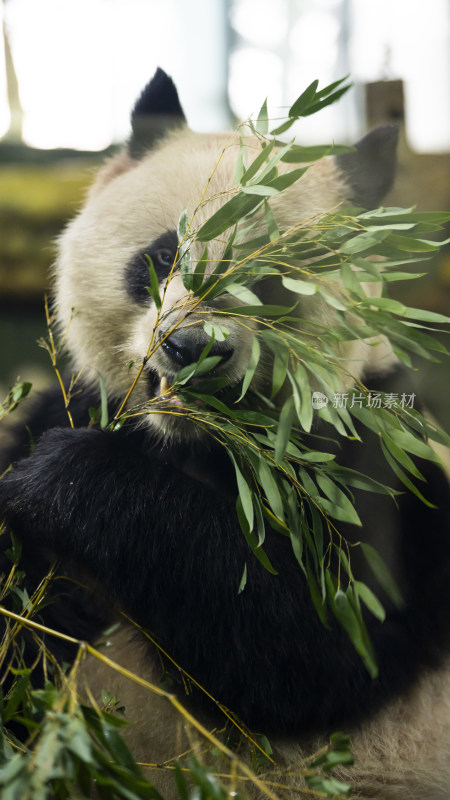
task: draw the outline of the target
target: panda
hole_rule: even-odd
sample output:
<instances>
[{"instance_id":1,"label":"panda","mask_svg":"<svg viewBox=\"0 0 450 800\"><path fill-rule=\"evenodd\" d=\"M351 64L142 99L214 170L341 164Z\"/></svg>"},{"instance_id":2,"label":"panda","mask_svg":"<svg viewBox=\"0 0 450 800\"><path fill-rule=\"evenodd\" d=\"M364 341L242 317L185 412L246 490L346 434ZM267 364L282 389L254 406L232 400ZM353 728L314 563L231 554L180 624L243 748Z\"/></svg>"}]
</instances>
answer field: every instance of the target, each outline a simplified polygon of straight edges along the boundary
<instances>
[{"instance_id":1,"label":"panda","mask_svg":"<svg viewBox=\"0 0 450 800\"><path fill-rule=\"evenodd\" d=\"M59 387L48 389L34 405L2 456L1 471L12 465L0 482L0 516L22 543L27 585L35 589L56 556L69 580L51 587L52 602L40 614L47 626L93 643L116 618L118 608L160 644L178 666L205 688L214 701L194 689L187 699L175 668L165 665L183 702L207 725L222 724L218 706L230 709L249 729L269 736L278 768L294 765L327 743L331 731L350 733L355 767L341 767L337 774L352 785L354 797L381 800L445 800L450 780L450 550L447 478L435 464L421 463L431 508L407 492L395 499L355 491L355 500L363 525L361 537L379 550L395 577L405 603L398 609L383 595L387 616L383 623L373 617L366 621L379 666L379 676L372 680L342 628L323 626L314 610L305 581L293 557L289 540L267 527L265 547L278 575L269 574L250 552L237 520L235 475L223 450L192 423L179 398L169 392L178 369L196 360L210 338L199 322L215 315L215 303L198 308L176 272L167 282L178 249L177 222L183 209L197 212L200 224L224 203L223 191L232 185L237 152L228 135L195 133L188 128L173 81L159 68L133 107L131 137L126 147L101 168L82 209L60 237L55 273L54 309L77 382L70 404L72 429ZM287 193L273 201L277 216L286 227L346 203L376 208L392 184L395 168L396 130L388 125L369 133L350 153L317 161ZM102 687L113 688L132 721L127 739L137 760L162 764L184 748L178 713L161 699L87 658L82 678L95 698ZM408 391L410 379L382 337L378 342L351 342L341 353L351 374L380 391ZM161 676L161 661L155 646L138 628L123 621L111 638L109 657L155 684ZM235 386L243 378L251 355L254 332L230 318L228 339L214 342L211 353L222 357L217 371ZM396 478L378 458L376 436L364 433L364 446L348 440L340 442L340 461L396 488ZM132 415L117 432L90 425L90 408L99 406L98 373L102 375L110 409L118 408L136 377L131 407L152 413ZM161 318L146 288L149 280L145 255L151 257L161 289L164 313ZM46 640L61 662L75 657L71 643ZM303 780L292 768L283 779L291 787L283 796L298 796ZM166 798L173 796L172 780L160 769L154 781ZM211 264L222 257L224 244L219 236L208 249ZM326 313L307 297L301 313L307 317ZM149 359L146 355L152 335L165 340ZM380 595L380 588L361 565L360 577ZM237 592L245 562L249 573L244 591ZM26 655L33 660L34 641L26 638ZM30 431L35 445L30 456Z\"/></svg>"}]
</instances>

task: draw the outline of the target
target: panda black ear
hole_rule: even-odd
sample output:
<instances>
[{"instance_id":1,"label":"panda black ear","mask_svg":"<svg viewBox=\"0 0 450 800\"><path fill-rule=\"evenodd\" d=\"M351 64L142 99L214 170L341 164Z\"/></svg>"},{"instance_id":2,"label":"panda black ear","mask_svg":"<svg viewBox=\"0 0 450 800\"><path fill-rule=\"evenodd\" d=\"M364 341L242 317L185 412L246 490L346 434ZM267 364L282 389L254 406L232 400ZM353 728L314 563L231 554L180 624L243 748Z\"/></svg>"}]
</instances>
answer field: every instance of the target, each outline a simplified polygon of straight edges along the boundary
<instances>
[{"instance_id":1,"label":"panda black ear","mask_svg":"<svg viewBox=\"0 0 450 800\"><path fill-rule=\"evenodd\" d=\"M398 125L386 125L378 127L369 133L355 145L356 151L336 157L338 165L344 174L350 189L350 194L347 199L356 205L369 209L378 207L380 203L391 187L395 176L397 159L396 152L398 137Z\"/></svg>"},{"instance_id":2,"label":"panda black ear","mask_svg":"<svg viewBox=\"0 0 450 800\"><path fill-rule=\"evenodd\" d=\"M136 102L131 115L132 133L128 146L130 156L135 159L141 158L147 150L151 148L157 140L163 137L169 130L183 125L186 121L183 110L180 103L175 85L172 80L159 66L154 75Z\"/></svg>"}]
</instances>

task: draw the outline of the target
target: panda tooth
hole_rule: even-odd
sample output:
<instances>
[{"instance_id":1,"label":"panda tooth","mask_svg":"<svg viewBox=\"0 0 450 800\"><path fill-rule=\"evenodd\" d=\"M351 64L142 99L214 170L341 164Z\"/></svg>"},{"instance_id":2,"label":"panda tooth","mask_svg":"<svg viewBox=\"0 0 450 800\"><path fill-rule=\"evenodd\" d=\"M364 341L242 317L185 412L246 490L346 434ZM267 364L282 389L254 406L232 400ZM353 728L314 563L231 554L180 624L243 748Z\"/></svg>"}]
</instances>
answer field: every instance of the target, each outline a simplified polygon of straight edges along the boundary
<instances>
[{"instance_id":1,"label":"panda tooth","mask_svg":"<svg viewBox=\"0 0 450 800\"><path fill-rule=\"evenodd\" d=\"M170 386L169 382L166 376L162 375L160 378L160 395L164 394L169 390Z\"/></svg>"}]
</instances>

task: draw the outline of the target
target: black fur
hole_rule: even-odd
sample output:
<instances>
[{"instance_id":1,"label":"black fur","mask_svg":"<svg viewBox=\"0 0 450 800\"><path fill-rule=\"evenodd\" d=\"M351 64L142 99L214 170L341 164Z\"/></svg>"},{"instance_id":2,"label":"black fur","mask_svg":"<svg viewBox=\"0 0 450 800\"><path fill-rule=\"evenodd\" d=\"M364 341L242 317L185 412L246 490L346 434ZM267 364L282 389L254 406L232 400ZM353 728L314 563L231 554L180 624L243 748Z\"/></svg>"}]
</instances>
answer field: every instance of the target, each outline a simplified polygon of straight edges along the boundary
<instances>
[{"instance_id":1,"label":"black fur","mask_svg":"<svg viewBox=\"0 0 450 800\"><path fill-rule=\"evenodd\" d=\"M131 118L132 128L132 135L129 142L129 153L133 158L138 159L171 129L182 126L186 121L183 110L181 106L176 88L172 80L159 66L153 77L144 89L134 107Z\"/></svg>"},{"instance_id":2,"label":"black fur","mask_svg":"<svg viewBox=\"0 0 450 800\"><path fill-rule=\"evenodd\" d=\"M394 125L385 125L377 128L370 132L355 145L356 150L337 157L337 163L345 175L351 191L348 199L355 205L370 209L377 208L391 187L395 176L396 160L396 151L398 136L398 127Z\"/></svg>"},{"instance_id":3,"label":"black fur","mask_svg":"<svg viewBox=\"0 0 450 800\"><path fill-rule=\"evenodd\" d=\"M355 492L355 502L364 520L364 541L382 541L386 531L378 528L394 514L398 523L391 555L406 603L404 610L391 609L384 625L371 618L367 620L381 670L378 680L372 682L342 629L333 624L329 631L321 625L311 604L304 577L292 554L289 540L268 529L265 548L279 575L269 575L250 552L235 516L233 479L229 480L230 489L223 492L222 457L211 450L208 458L199 453L199 481L192 478L193 449L155 446L144 432L126 428L114 433L84 428L73 430L57 427L44 434L31 458L24 459L0 482L0 512L23 543L25 553L33 542L83 567L118 605L157 636L168 652L212 694L256 730L294 734L313 729L331 729L366 715L406 688L425 667L438 665L449 645L450 555L448 516L443 510L428 509L409 493L398 498L398 517L392 500L378 495L375 503L367 493ZM420 464L428 480L426 496L438 506L446 503L447 483L434 465ZM342 461L358 467L368 448L373 462L378 443L369 435L363 448L358 442L343 442ZM245 562L248 569L247 587L238 595L238 588ZM59 413L46 424L67 424ZM69 610L66 601L59 610L62 623ZM383 478L393 486L395 480L384 468ZM98 622L92 621L91 637L98 634ZM351 537L360 536L360 531L344 530ZM202 481L202 471L208 474L208 485Z\"/></svg>"},{"instance_id":4,"label":"black fur","mask_svg":"<svg viewBox=\"0 0 450 800\"><path fill-rule=\"evenodd\" d=\"M80 564L74 564L67 552L57 571L58 577L48 589L45 598L46 604L44 612L38 613L38 621L43 621L49 627L83 640L95 641L111 620L111 608L107 606L91 581L89 591L71 580L74 575L83 584L89 584L90 578ZM28 458L41 434L51 424L62 426L69 424L60 387L48 391L35 403L31 402L32 410L24 425L15 427L13 443L0 453L0 474L14 461ZM38 586L55 560L55 550L47 548L45 542L31 539L26 539L26 547L20 565L26 571L25 582L30 595ZM87 426L89 422L89 407L99 407L100 397L85 391L81 394L74 393L70 405L71 413L75 426ZM70 663L76 654L77 646L53 637L45 637L48 646L60 663ZM35 662L38 652L33 636L24 628L22 632L25 643L25 661L29 666ZM10 545L9 537L5 535L0 538L0 574L7 575L11 565L4 552ZM34 681L39 683L39 677L34 674ZM2 602L8 607L8 598Z\"/></svg>"},{"instance_id":5,"label":"black fur","mask_svg":"<svg viewBox=\"0 0 450 800\"><path fill-rule=\"evenodd\" d=\"M145 305L149 300L149 294L146 288L150 285L149 272L149 263L146 256L151 258L159 282L165 281L171 271L178 247L178 238L175 230L169 230L164 233L147 247L134 255L127 267L125 275L126 287L129 294L137 303Z\"/></svg>"}]
</instances>

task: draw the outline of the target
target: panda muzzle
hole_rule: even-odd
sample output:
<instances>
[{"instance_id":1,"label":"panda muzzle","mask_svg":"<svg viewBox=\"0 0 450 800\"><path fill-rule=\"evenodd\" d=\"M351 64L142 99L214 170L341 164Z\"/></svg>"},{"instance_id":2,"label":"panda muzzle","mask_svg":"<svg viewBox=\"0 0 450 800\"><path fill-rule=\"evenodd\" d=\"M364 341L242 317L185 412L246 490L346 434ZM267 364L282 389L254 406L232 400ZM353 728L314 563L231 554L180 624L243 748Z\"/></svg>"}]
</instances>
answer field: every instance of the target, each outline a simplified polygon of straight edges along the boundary
<instances>
[{"instance_id":1,"label":"panda muzzle","mask_svg":"<svg viewBox=\"0 0 450 800\"><path fill-rule=\"evenodd\" d=\"M197 362L209 340L202 341L195 338L182 332L176 331L162 341L161 346L165 353L173 364L178 368L190 365ZM208 354L210 356L221 356L222 363L230 359L234 351L227 343L219 342L214 342Z\"/></svg>"}]
</instances>

